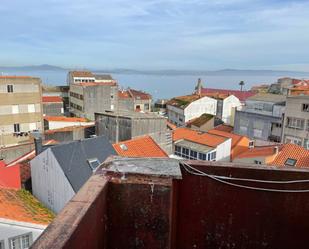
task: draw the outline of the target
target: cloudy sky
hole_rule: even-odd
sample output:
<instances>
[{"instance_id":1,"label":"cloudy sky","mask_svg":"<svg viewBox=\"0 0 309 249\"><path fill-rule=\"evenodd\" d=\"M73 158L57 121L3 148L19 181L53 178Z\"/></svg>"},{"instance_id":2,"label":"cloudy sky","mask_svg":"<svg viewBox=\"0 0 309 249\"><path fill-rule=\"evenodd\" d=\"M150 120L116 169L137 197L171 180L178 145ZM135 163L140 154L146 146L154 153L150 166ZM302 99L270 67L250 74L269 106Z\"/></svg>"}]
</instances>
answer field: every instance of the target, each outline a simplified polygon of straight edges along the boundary
<instances>
[{"instance_id":1,"label":"cloudy sky","mask_svg":"<svg viewBox=\"0 0 309 249\"><path fill-rule=\"evenodd\" d=\"M1 0L0 9L1 36L0 43L0 66L9 65L50 64L69 67L158 69L219 69L228 68L251 69L285 69L309 71L309 0L292 1L284 0L108 0Z\"/></svg>"}]
</instances>

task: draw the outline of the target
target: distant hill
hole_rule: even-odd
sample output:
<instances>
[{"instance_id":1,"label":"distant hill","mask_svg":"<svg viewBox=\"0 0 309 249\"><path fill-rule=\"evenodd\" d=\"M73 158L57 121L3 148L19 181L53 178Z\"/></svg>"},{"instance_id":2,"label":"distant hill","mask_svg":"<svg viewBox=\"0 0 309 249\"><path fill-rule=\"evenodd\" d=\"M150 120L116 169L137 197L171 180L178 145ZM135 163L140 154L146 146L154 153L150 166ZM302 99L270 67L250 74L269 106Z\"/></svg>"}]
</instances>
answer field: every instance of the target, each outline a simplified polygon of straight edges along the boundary
<instances>
[{"instance_id":1,"label":"distant hill","mask_svg":"<svg viewBox=\"0 0 309 249\"><path fill-rule=\"evenodd\" d=\"M242 70L236 69L210 70L148 70L122 69L120 68L118 69L99 69L101 70L93 69L87 69L96 73L124 74L129 74L152 75L177 76L185 75L208 76L235 76L239 75L246 76L276 76L280 77L285 76L301 77L303 76L309 77L309 72L290 71L270 70ZM41 65L36 65L16 67L12 67L0 66L0 71L17 71L61 71L66 72L70 70L79 70L75 68L71 69L52 65L45 64ZM85 70L84 68L80 70Z\"/></svg>"}]
</instances>

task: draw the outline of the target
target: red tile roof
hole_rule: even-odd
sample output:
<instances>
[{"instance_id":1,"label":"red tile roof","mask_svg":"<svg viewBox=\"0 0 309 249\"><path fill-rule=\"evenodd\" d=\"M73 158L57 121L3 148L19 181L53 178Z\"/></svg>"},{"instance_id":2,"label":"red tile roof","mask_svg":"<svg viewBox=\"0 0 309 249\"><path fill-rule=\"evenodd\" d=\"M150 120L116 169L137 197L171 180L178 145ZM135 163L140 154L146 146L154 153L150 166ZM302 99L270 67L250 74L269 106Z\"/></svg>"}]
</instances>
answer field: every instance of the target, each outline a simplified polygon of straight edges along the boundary
<instances>
[{"instance_id":1,"label":"red tile roof","mask_svg":"<svg viewBox=\"0 0 309 249\"><path fill-rule=\"evenodd\" d=\"M21 187L20 167L19 165L16 165L9 167L2 161L0 161L0 186L3 187L7 188L20 189Z\"/></svg>"},{"instance_id":2,"label":"red tile roof","mask_svg":"<svg viewBox=\"0 0 309 249\"><path fill-rule=\"evenodd\" d=\"M275 159L270 165L281 166L285 166L285 163L288 158L297 160L295 166L296 167L309 167L309 150L306 149L300 146L293 144L284 144Z\"/></svg>"},{"instance_id":3,"label":"red tile roof","mask_svg":"<svg viewBox=\"0 0 309 249\"><path fill-rule=\"evenodd\" d=\"M215 130L228 132L232 132L233 131L233 127L225 124L222 124L217 126L213 129Z\"/></svg>"},{"instance_id":4,"label":"red tile roof","mask_svg":"<svg viewBox=\"0 0 309 249\"><path fill-rule=\"evenodd\" d=\"M94 75L89 71L72 71L70 72L73 77L94 77Z\"/></svg>"},{"instance_id":5,"label":"red tile roof","mask_svg":"<svg viewBox=\"0 0 309 249\"><path fill-rule=\"evenodd\" d=\"M17 190L5 188L0 188L0 217L6 219L23 222L33 223L37 224L46 225L50 223L54 217L54 214L44 207L43 207L41 203L36 199L28 192L24 190Z\"/></svg>"},{"instance_id":6,"label":"red tile roof","mask_svg":"<svg viewBox=\"0 0 309 249\"><path fill-rule=\"evenodd\" d=\"M168 157L168 156L160 146L149 136L145 136L137 138L130 140L124 141L113 145L114 148L119 155L125 157Z\"/></svg>"},{"instance_id":7,"label":"red tile roof","mask_svg":"<svg viewBox=\"0 0 309 249\"><path fill-rule=\"evenodd\" d=\"M208 133L193 130L186 128L177 128L173 133L173 142L183 139L193 142L211 147L216 147L220 144L227 140L226 139L226 138L216 135Z\"/></svg>"},{"instance_id":8,"label":"red tile roof","mask_svg":"<svg viewBox=\"0 0 309 249\"><path fill-rule=\"evenodd\" d=\"M146 93L145 92L132 89L127 89L129 90L124 90L118 91L118 94L119 98L131 98L145 100L149 100L151 99L151 95Z\"/></svg>"},{"instance_id":9,"label":"red tile roof","mask_svg":"<svg viewBox=\"0 0 309 249\"><path fill-rule=\"evenodd\" d=\"M48 121L61 122L88 122L88 120L84 118L73 117L57 116L44 116L44 119Z\"/></svg>"},{"instance_id":10,"label":"red tile roof","mask_svg":"<svg viewBox=\"0 0 309 249\"><path fill-rule=\"evenodd\" d=\"M43 96L42 99L43 103L63 103L63 101L61 97L59 96Z\"/></svg>"},{"instance_id":11,"label":"red tile roof","mask_svg":"<svg viewBox=\"0 0 309 249\"><path fill-rule=\"evenodd\" d=\"M231 147L233 148L238 145L238 144L243 138L247 138L245 136L239 135L232 133L218 130L214 129L210 130L209 129L208 133L216 135L222 136L226 138L231 138L232 140ZM249 140L248 137L247 139Z\"/></svg>"},{"instance_id":12,"label":"red tile roof","mask_svg":"<svg viewBox=\"0 0 309 249\"><path fill-rule=\"evenodd\" d=\"M249 148L244 152L237 156L237 158L248 158L263 157L270 156L275 154L275 147L277 146L258 146L260 147Z\"/></svg>"},{"instance_id":13,"label":"red tile roof","mask_svg":"<svg viewBox=\"0 0 309 249\"><path fill-rule=\"evenodd\" d=\"M203 88L202 90L202 94L205 95L212 93L215 93L229 95L233 95L239 99L241 101L245 101L247 98L252 96L256 94L256 93L249 91L232 90L222 89L207 88Z\"/></svg>"}]
</instances>

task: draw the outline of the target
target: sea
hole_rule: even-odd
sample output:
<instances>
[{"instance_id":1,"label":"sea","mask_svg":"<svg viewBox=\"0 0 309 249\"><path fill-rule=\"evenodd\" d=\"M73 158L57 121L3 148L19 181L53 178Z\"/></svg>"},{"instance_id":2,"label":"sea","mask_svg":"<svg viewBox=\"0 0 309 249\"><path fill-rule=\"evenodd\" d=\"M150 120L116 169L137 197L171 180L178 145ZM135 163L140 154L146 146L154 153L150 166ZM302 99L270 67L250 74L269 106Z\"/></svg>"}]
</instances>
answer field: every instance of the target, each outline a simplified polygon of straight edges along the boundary
<instances>
[{"instance_id":1,"label":"sea","mask_svg":"<svg viewBox=\"0 0 309 249\"><path fill-rule=\"evenodd\" d=\"M274 75L198 75L161 75L157 74L153 75L149 74L139 74L111 73L112 77L117 80L121 88L125 89L129 87L138 90L142 90L151 94L155 100L158 99L168 99L177 96L189 94L193 92L198 78L201 78L204 87L214 88L231 89L236 90L240 88L238 84L241 80L245 82L244 90L249 90L253 85L268 84L276 82L278 78L285 77L305 78L309 78L309 72L308 76L290 75L282 75L278 74ZM40 77L43 83L49 85L66 85L67 71L63 70L44 70L36 71L32 70L26 71L10 71L0 72L4 75L23 75Z\"/></svg>"}]
</instances>

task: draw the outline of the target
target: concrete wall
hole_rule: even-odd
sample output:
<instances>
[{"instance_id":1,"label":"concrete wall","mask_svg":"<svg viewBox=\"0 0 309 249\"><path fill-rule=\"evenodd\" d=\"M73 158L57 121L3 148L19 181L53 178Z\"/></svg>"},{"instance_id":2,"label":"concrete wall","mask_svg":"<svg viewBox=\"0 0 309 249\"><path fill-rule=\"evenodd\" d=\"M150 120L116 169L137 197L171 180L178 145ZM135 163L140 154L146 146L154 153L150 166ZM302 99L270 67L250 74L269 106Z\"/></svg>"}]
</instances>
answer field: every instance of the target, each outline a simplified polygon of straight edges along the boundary
<instances>
[{"instance_id":1,"label":"concrete wall","mask_svg":"<svg viewBox=\"0 0 309 249\"><path fill-rule=\"evenodd\" d=\"M216 161L230 161L231 153L231 139L227 139L227 140L217 146L216 151Z\"/></svg>"},{"instance_id":2,"label":"concrete wall","mask_svg":"<svg viewBox=\"0 0 309 249\"><path fill-rule=\"evenodd\" d=\"M236 108L240 106L241 106L241 104L240 100L236 97L232 95L230 95L230 96L224 99L223 102L222 117L222 121L227 124L232 125L234 125L234 120L233 113Z\"/></svg>"},{"instance_id":3,"label":"concrete wall","mask_svg":"<svg viewBox=\"0 0 309 249\"><path fill-rule=\"evenodd\" d=\"M11 220L1 218L0 221L0 241L4 241L4 248L8 248L6 249L12 248L10 244L9 243L9 239L15 237L23 235L30 234L31 239L30 243L34 242L41 234L44 230L45 230L46 226L29 223L23 222L19 222Z\"/></svg>"},{"instance_id":4,"label":"concrete wall","mask_svg":"<svg viewBox=\"0 0 309 249\"><path fill-rule=\"evenodd\" d=\"M6 163L9 163L22 156L31 151L35 148L33 143L28 143L20 145L10 147L2 148L0 150L0 156L4 159Z\"/></svg>"},{"instance_id":5,"label":"concrete wall","mask_svg":"<svg viewBox=\"0 0 309 249\"><path fill-rule=\"evenodd\" d=\"M43 114L47 115L48 116L63 116L64 112L64 108L63 103L43 103Z\"/></svg>"},{"instance_id":6,"label":"concrete wall","mask_svg":"<svg viewBox=\"0 0 309 249\"><path fill-rule=\"evenodd\" d=\"M61 210L67 203L75 194L73 189L67 179L58 163L51 150L52 149L47 149L34 158L30 163L31 167L32 188L33 194L37 199L41 201L44 205L55 213L59 213Z\"/></svg>"},{"instance_id":7,"label":"concrete wall","mask_svg":"<svg viewBox=\"0 0 309 249\"><path fill-rule=\"evenodd\" d=\"M234 133L239 134L247 136L252 139L259 139L263 140L268 141L270 136L272 135L271 126L272 128L272 123L276 123L280 124L282 123L282 119L278 117L275 117L261 114L242 111L236 111L234 126ZM259 131L255 133L254 129L259 130Z\"/></svg>"}]
</instances>

